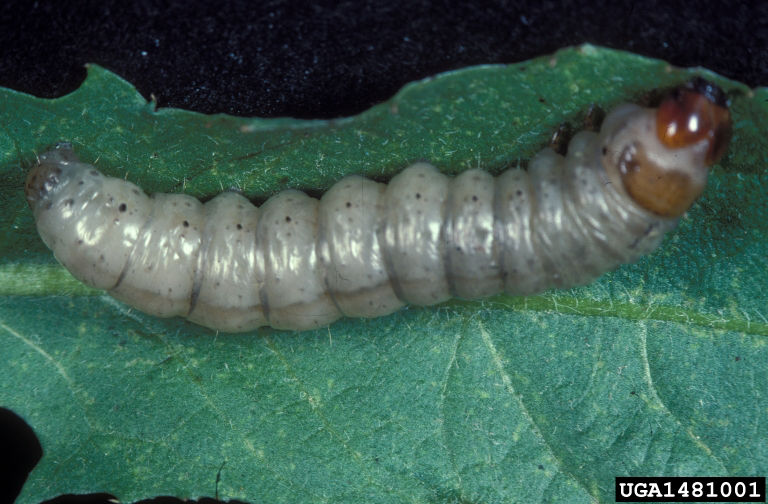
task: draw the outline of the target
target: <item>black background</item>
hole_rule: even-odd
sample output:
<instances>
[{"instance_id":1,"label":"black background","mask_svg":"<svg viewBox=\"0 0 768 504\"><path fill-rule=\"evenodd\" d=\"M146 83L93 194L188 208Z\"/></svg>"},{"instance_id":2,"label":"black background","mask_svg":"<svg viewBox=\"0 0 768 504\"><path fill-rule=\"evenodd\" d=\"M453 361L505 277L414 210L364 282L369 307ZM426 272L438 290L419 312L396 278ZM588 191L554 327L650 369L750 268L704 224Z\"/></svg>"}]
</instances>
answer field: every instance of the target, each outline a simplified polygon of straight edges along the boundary
<instances>
[{"instance_id":1,"label":"black background","mask_svg":"<svg viewBox=\"0 0 768 504\"><path fill-rule=\"evenodd\" d=\"M161 106L173 106L206 113L223 112L243 116L323 118L355 114L391 96L405 83L444 71L482 63L511 63L550 53L562 47L588 42L660 58L679 66L703 66L751 86L768 85L768 2L659 1L635 2L619 1L604 5L569 2L521 2L375 1L307 2L280 0L257 2L68 2L11 0L0 4L0 85L42 97L59 97L77 88L85 77L84 63L93 62L108 68L134 84L145 97L155 96ZM0 502L14 493L25 470L20 461L35 459L34 439L22 437L18 419L0 408L0 479L10 486L0 488Z\"/></svg>"},{"instance_id":2,"label":"black background","mask_svg":"<svg viewBox=\"0 0 768 504\"><path fill-rule=\"evenodd\" d=\"M660 58L679 66L700 65L753 86L768 85L768 2L655 1L598 4L563 2L368 1L310 2L279 0L257 2L48 2L10 1L0 6L0 85L44 97L60 96L77 88L85 76L84 63L95 62L131 81L147 99L154 94L161 106L179 107L207 113L222 112L243 116L285 116L316 118L355 114L391 96L405 83L443 71L483 63L513 63L552 52L559 48L589 42Z\"/></svg>"}]
</instances>

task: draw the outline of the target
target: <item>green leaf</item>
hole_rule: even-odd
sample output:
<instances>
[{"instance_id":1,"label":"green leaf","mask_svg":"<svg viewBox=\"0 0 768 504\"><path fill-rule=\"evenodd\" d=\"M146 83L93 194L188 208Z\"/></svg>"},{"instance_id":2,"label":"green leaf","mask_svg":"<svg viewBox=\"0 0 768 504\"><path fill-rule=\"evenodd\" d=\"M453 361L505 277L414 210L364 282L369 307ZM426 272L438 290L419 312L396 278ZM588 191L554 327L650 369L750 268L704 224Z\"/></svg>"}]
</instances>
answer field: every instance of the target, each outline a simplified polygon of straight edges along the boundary
<instances>
[{"instance_id":1,"label":"green leaf","mask_svg":"<svg viewBox=\"0 0 768 504\"><path fill-rule=\"evenodd\" d=\"M157 109L120 78L93 64L83 85L70 95L49 101L0 88L0 348L0 403L25 417L41 438L45 456L28 480L19 502L35 502L64 493L107 491L126 501L163 494L182 497L215 496L259 502L612 502L615 475L765 475L768 471L768 171L768 89L751 89L700 69L684 70L628 53L584 46L519 64L467 68L408 85L392 99L355 117L329 121L271 120L202 115L174 109ZM529 159L563 120L579 125L592 102L608 109L620 102L639 100L651 89L679 84L697 73L722 85L732 100L735 131L730 153L714 171L704 196L655 254L603 277L590 286L524 298L500 296L484 301L456 301L429 308L411 308L374 320L344 320L316 332L290 333L266 329L243 335L220 335L178 319L163 320L143 315L98 292L82 287L60 268L37 235L23 196L23 180L37 153L59 140L71 140L80 156L111 176L124 176L151 192L183 191L203 199L234 186L258 202L288 186L319 194L344 175L357 172L383 181L413 161L427 158L451 175L476 165L495 173Z\"/></svg>"}]
</instances>

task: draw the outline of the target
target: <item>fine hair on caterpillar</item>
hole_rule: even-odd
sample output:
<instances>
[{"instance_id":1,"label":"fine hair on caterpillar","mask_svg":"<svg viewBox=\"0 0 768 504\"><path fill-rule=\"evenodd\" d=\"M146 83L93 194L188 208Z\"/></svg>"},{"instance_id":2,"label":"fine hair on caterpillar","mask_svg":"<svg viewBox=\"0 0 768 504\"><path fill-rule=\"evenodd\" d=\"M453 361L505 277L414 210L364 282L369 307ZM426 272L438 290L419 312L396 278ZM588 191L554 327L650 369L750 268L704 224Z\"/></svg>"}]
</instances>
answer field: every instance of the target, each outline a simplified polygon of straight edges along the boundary
<instances>
[{"instance_id":1,"label":"fine hair on caterpillar","mask_svg":"<svg viewBox=\"0 0 768 504\"><path fill-rule=\"evenodd\" d=\"M453 297L480 298L503 292L523 295L589 283L602 274L651 252L704 190L709 167L723 155L730 137L731 120L723 91L707 81L695 78L652 109L630 104L619 105L605 117L599 132L581 131L571 138L564 156L546 147L530 161L527 170L512 168L495 177L475 168L450 179L428 163L412 164L384 185L356 175L343 178L318 200L292 189L278 193L258 209L240 194L225 192L204 204L185 194L146 194L131 182L102 175L91 165L81 162L69 143L62 143L41 155L27 177L25 192L41 237L60 262L77 278L146 313L162 317L183 316L196 323L225 332L247 331L265 324L280 329L303 330L325 326L341 317L374 317L389 314L406 304L431 305Z\"/></svg>"}]
</instances>

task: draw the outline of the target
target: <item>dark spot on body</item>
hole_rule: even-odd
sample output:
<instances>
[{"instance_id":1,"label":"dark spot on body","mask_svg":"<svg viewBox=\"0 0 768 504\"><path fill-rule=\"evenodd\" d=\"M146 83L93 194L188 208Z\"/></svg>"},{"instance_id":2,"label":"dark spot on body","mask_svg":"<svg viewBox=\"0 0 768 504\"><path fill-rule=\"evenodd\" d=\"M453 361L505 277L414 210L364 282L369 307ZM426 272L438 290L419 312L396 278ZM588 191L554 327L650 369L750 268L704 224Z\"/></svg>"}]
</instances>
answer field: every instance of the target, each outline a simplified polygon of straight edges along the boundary
<instances>
[{"instance_id":1,"label":"dark spot on body","mask_svg":"<svg viewBox=\"0 0 768 504\"><path fill-rule=\"evenodd\" d=\"M183 226L185 227L189 227L189 222L186 220L183 221Z\"/></svg>"},{"instance_id":2,"label":"dark spot on body","mask_svg":"<svg viewBox=\"0 0 768 504\"><path fill-rule=\"evenodd\" d=\"M78 239L76 243L79 245L82 245L83 244L83 240L82 239Z\"/></svg>"},{"instance_id":3,"label":"dark spot on body","mask_svg":"<svg viewBox=\"0 0 768 504\"><path fill-rule=\"evenodd\" d=\"M602 154L603 156L607 155L608 150L606 146L603 146L602 150Z\"/></svg>"},{"instance_id":4,"label":"dark spot on body","mask_svg":"<svg viewBox=\"0 0 768 504\"><path fill-rule=\"evenodd\" d=\"M416 193L415 196L416 199L420 199L421 198L421 194L420 193Z\"/></svg>"},{"instance_id":5,"label":"dark spot on body","mask_svg":"<svg viewBox=\"0 0 768 504\"><path fill-rule=\"evenodd\" d=\"M285 219L286 222L291 222L291 220L292 220L290 216L286 216Z\"/></svg>"},{"instance_id":6,"label":"dark spot on body","mask_svg":"<svg viewBox=\"0 0 768 504\"><path fill-rule=\"evenodd\" d=\"M127 209L127 205L125 203L121 203L118 208L119 211L121 212L125 212Z\"/></svg>"},{"instance_id":7,"label":"dark spot on body","mask_svg":"<svg viewBox=\"0 0 768 504\"><path fill-rule=\"evenodd\" d=\"M90 169L89 174L95 177L97 177L101 174L96 170L91 170Z\"/></svg>"},{"instance_id":8,"label":"dark spot on body","mask_svg":"<svg viewBox=\"0 0 768 504\"><path fill-rule=\"evenodd\" d=\"M478 200L478 197L475 195L472 196L472 201L475 202L479 201Z\"/></svg>"},{"instance_id":9,"label":"dark spot on body","mask_svg":"<svg viewBox=\"0 0 768 504\"><path fill-rule=\"evenodd\" d=\"M352 205L351 202L346 202L346 206L347 208L351 208Z\"/></svg>"},{"instance_id":10,"label":"dark spot on body","mask_svg":"<svg viewBox=\"0 0 768 504\"><path fill-rule=\"evenodd\" d=\"M64 204L67 206L71 207L74 203L74 199L70 198L66 200L65 200Z\"/></svg>"},{"instance_id":11,"label":"dark spot on body","mask_svg":"<svg viewBox=\"0 0 768 504\"><path fill-rule=\"evenodd\" d=\"M243 228L242 224L238 223L236 226L236 227L238 230L242 230Z\"/></svg>"}]
</instances>

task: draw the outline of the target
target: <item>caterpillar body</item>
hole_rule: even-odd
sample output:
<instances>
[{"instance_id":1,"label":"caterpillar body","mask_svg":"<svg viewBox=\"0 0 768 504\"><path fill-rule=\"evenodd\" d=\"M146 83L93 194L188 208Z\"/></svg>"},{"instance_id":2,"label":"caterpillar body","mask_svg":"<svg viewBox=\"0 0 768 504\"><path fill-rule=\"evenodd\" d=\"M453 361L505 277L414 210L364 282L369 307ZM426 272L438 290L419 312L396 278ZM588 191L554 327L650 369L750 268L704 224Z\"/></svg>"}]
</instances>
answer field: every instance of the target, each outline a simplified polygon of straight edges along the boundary
<instances>
[{"instance_id":1,"label":"caterpillar body","mask_svg":"<svg viewBox=\"0 0 768 504\"><path fill-rule=\"evenodd\" d=\"M565 157L547 147L533 158L527 169L510 169L495 178L482 170L470 170L450 179L425 162L411 165L385 185L355 175L341 179L319 201L293 189L276 194L259 209L237 193L225 192L205 204L184 194L147 194L128 181L104 176L91 165L81 162L66 142L43 154L28 175L25 190L41 237L62 264L77 278L146 313L162 317L182 315L194 322L224 332L244 331L266 325L281 329L304 330L326 325L341 317L375 317L391 313L407 303L430 306L452 297L479 298L499 293L532 294L551 288L577 286L652 251L704 189L709 166L722 156L730 136L730 117L723 91L700 78L678 89L655 110L627 104L608 113L599 132L580 132L571 139Z\"/></svg>"}]
</instances>

